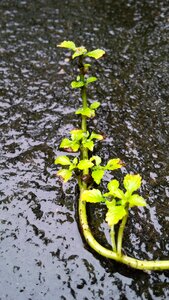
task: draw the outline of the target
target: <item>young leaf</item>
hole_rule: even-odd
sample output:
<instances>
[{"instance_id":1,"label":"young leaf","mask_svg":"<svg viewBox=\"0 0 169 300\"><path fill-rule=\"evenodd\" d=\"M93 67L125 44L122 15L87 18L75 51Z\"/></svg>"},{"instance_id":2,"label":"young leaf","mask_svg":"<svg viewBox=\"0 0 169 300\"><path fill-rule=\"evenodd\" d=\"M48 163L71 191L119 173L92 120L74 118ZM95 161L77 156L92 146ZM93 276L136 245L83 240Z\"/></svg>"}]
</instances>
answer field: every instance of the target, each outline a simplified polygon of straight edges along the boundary
<instances>
[{"instance_id":1,"label":"young leaf","mask_svg":"<svg viewBox=\"0 0 169 300\"><path fill-rule=\"evenodd\" d=\"M119 181L115 179L113 180L111 180L108 184L109 193L107 193L107 196L111 195L120 199L124 198L124 194L122 190L119 189Z\"/></svg>"},{"instance_id":2,"label":"young leaf","mask_svg":"<svg viewBox=\"0 0 169 300\"><path fill-rule=\"evenodd\" d=\"M126 190L130 193L131 193L135 191L140 188L141 184L141 179L142 179L140 175L139 174L133 175L135 174L127 174L124 179L123 183Z\"/></svg>"},{"instance_id":3,"label":"young leaf","mask_svg":"<svg viewBox=\"0 0 169 300\"><path fill-rule=\"evenodd\" d=\"M92 177L97 184L101 184L100 183L104 175L104 170L99 168L97 168L93 171L92 172Z\"/></svg>"},{"instance_id":4,"label":"young leaf","mask_svg":"<svg viewBox=\"0 0 169 300\"><path fill-rule=\"evenodd\" d=\"M84 74L88 72L88 70L91 65L89 64L84 64Z\"/></svg>"},{"instance_id":5,"label":"young leaf","mask_svg":"<svg viewBox=\"0 0 169 300\"><path fill-rule=\"evenodd\" d=\"M84 135L84 131L80 129L74 129L70 131L71 137L74 142L74 140L78 141L82 139Z\"/></svg>"},{"instance_id":6,"label":"young leaf","mask_svg":"<svg viewBox=\"0 0 169 300\"><path fill-rule=\"evenodd\" d=\"M85 131L85 137L88 138L90 134L88 130L86 133Z\"/></svg>"},{"instance_id":7,"label":"young leaf","mask_svg":"<svg viewBox=\"0 0 169 300\"><path fill-rule=\"evenodd\" d=\"M79 147L79 143L77 142L72 141L66 138L64 139L63 139L60 145L60 148L68 149L72 149L70 150L74 152L78 151Z\"/></svg>"},{"instance_id":8,"label":"young leaf","mask_svg":"<svg viewBox=\"0 0 169 300\"><path fill-rule=\"evenodd\" d=\"M101 49L97 49L92 51L87 53L86 56L92 57L96 59L98 59L102 57L105 53L105 51Z\"/></svg>"},{"instance_id":9,"label":"young leaf","mask_svg":"<svg viewBox=\"0 0 169 300\"><path fill-rule=\"evenodd\" d=\"M72 171L78 167L76 165L72 163L69 167L69 170Z\"/></svg>"},{"instance_id":10,"label":"young leaf","mask_svg":"<svg viewBox=\"0 0 169 300\"><path fill-rule=\"evenodd\" d=\"M78 141L74 140L76 141L72 141L66 138L64 139L63 139L60 145L60 148L69 149L70 149L74 152L77 152L80 146Z\"/></svg>"},{"instance_id":11,"label":"young leaf","mask_svg":"<svg viewBox=\"0 0 169 300\"><path fill-rule=\"evenodd\" d=\"M112 202L110 202L106 201L106 204L108 208L108 211L106 215L106 220L108 224L110 227L116 224L126 215L126 211L124 207L122 206L116 206L115 207L114 202L112 206L111 204Z\"/></svg>"},{"instance_id":12,"label":"young leaf","mask_svg":"<svg viewBox=\"0 0 169 300\"><path fill-rule=\"evenodd\" d=\"M77 47L75 50L74 54L72 55L72 59L74 59L74 58L84 54L88 51L87 50L85 47L81 46L82 47Z\"/></svg>"},{"instance_id":13,"label":"young leaf","mask_svg":"<svg viewBox=\"0 0 169 300\"><path fill-rule=\"evenodd\" d=\"M62 178L64 182L66 182L70 179L72 175L72 171L71 171L67 169L62 169L58 171L57 174L58 176Z\"/></svg>"},{"instance_id":14,"label":"young leaf","mask_svg":"<svg viewBox=\"0 0 169 300\"><path fill-rule=\"evenodd\" d=\"M93 156L90 158L90 162L91 161L95 160L96 166L99 166L101 162L101 158L98 156Z\"/></svg>"},{"instance_id":15,"label":"young leaf","mask_svg":"<svg viewBox=\"0 0 169 300\"><path fill-rule=\"evenodd\" d=\"M133 194L129 199L129 201L128 199L130 207L137 206L146 206L146 202L143 197L142 197L137 194Z\"/></svg>"},{"instance_id":16,"label":"young leaf","mask_svg":"<svg viewBox=\"0 0 169 300\"><path fill-rule=\"evenodd\" d=\"M84 86L84 82L82 81L72 81L71 83L71 87L74 88L79 88L83 86Z\"/></svg>"},{"instance_id":17,"label":"young leaf","mask_svg":"<svg viewBox=\"0 0 169 300\"><path fill-rule=\"evenodd\" d=\"M115 170L122 167L122 163L120 159L118 157L117 159L113 159L109 160L106 166L105 167L106 170Z\"/></svg>"},{"instance_id":18,"label":"young leaf","mask_svg":"<svg viewBox=\"0 0 169 300\"><path fill-rule=\"evenodd\" d=\"M59 47L66 48L70 49L74 51L76 50L76 44L75 46L74 42L70 41L64 41L58 45L56 46Z\"/></svg>"},{"instance_id":19,"label":"young leaf","mask_svg":"<svg viewBox=\"0 0 169 300\"><path fill-rule=\"evenodd\" d=\"M55 159L54 164L69 165L71 164L70 159L66 156L59 156Z\"/></svg>"},{"instance_id":20,"label":"young leaf","mask_svg":"<svg viewBox=\"0 0 169 300\"><path fill-rule=\"evenodd\" d=\"M90 168L94 165L93 164L90 160L86 159L82 160L81 160L77 166L78 169L82 170Z\"/></svg>"},{"instance_id":21,"label":"young leaf","mask_svg":"<svg viewBox=\"0 0 169 300\"><path fill-rule=\"evenodd\" d=\"M86 108L80 108L74 113L76 114L80 114L86 116L90 118L90 117L94 117L95 115L94 110L93 110L88 107Z\"/></svg>"},{"instance_id":22,"label":"young leaf","mask_svg":"<svg viewBox=\"0 0 169 300\"><path fill-rule=\"evenodd\" d=\"M98 79L95 77L89 77L86 79L86 83L88 86L88 84L96 81Z\"/></svg>"},{"instance_id":23,"label":"young leaf","mask_svg":"<svg viewBox=\"0 0 169 300\"><path fill-rule=\"evenodd\" d=\"M107 186L109 190L109 191L113 191L118 189L119 187L119 181L115 179L114 179L110 181Z\"/></svg>"},{"instance_id":24,"label":"young leaf","mask_svg":"<svg viewBox=\"0 0 169 300\"><path fill-rule=\"evenodd\" d=\"M76 156L73 160L73 164L76 166L78 162L78 158Z\"/></svg>"},{"instance_id":25,"label":"young leaf","mask_svg":"<svg viewBox=\"0 0 169 300\"><path fill-rule=\"evenodd\" d=\"M88 68L92 65L90 64L84 64L85 69L86 68Z\"/></svg>"},{"instance_id":26,"label":"young leaf","mask_svg":"<svg viewBox=\"0 0 169 300\"><path fill-rule=\"evenodd\" d=\"M96 109L100 106L100 102L96 101L97 102L93 102L90 106L91 109Z\"/></svg>"},{"instance_id":27,"label":"young leaf","mask_svg":"<svg viewBox=\"0 0 169 300\"><path fill-rule=\"evenodd\" d=\"M93 139L103 140L103 136L99 134L97 134L93 132L92 132L90 137L91 141Z\"/></svg>"},{"instance_id":28,"label":"young leaf","mask_svg":"<svg viewBox=\"0 0 169 300\"><path fill-rule=\"evenodd\" d=\"M72 141L71 146L71 147L73 151L73 152L77 152L80 147L80 145L78 141L76 142L77 141Z\"/></svg>"},{"instance_id":29,"label":"young leaf","mask_svg":"<svg viewBox=\"0 0 169 300\"><path fill-rule=\"evenodd\" d=\"M95 203L102 202L104 201L104 198L101 193L98 189L94 189L90 190L86 190L82 193L81 197L83 202L84 201L89 202L91 203Z\"/></svg>"},{"instance_id":30,"label":"young leaf","mask_svg":"<svg viewBox=\"0 0 169 300\"><path fill-rule=\"evenodd\" d=\"M65 138L64 138L61 143L60 146L60 148L67 148L71 147L71 141L69 139Z\"/></svg>"},{"instance_id":31,"label":"young leaf","mask_svg":"<svg viewBox=\"0 0 169 300\"><path fill-rule=\"evenodd\" d=\"M87 148L91 151L93 151L94 146L94 142L90 140L85 141L83 142L83 146Z\"/></svg>"}]
</instances>

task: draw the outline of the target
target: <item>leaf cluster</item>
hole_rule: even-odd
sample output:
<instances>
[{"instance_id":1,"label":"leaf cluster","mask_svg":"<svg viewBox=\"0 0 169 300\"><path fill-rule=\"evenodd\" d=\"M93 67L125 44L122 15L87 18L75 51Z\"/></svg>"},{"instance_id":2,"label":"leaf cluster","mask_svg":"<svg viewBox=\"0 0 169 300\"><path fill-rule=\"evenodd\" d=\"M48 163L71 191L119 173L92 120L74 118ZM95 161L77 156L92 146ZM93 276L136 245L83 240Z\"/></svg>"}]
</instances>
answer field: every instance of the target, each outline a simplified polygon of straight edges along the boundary
<instances>
[{"instance_id":1,"label":"leaf cluster","mask_svg":"<svg viewBox=\"0 0 169 300\"><path fill-rule=\"evenodd\" d=\"M121 168L123 164L122 165L122 161L118 158L112 159L109 160L105 166L102 166L101 163L101 158L98 156L93 156L92 158L91 156L91 161L95 161L95 165L92 169L92 173L91 174L93 179L95 183L100 184L101 181L103 177L106 170L111 171Z\"/></svg>"},{"instance_id":2,"label":"leaf cluster","mask_svg":"<svg viewBox=\"0 0 169 300\"><path fill-rule=\"evenodd\" d=\"M140 188L141 184L141 176L138 174L127 174L124 178L123 183L124 189L125 187L125 192L121 189L119 187L119 181L115 179L111 180L107 185L108 189L108 193L102 194L99 189L85 190L82 194L82 200L88 202L93 203L104 202L106 205L108 210L106 216L106 220L110 227L118 223L127 213L128 208L130 208L134 206L146 206L146 204L145 200L141 196L134 192L136 191Z\"/></svg>"},{"instance_id":3,"label":"leaf cluster","mask_svg":"<svg viewBox=\"0 0 169 300\"><path fill-rule=\"evenodd\" d=\"M78 74L76 81L72 81L71 83L71 87L74 88L80 88L84 86L86 86L87 88L88 84L95 82L97 79L97 78L92 76L90 77L84 77L83 81Z\"/></svg>"},{"instance_id":4,"label":"leaf cluster","mask_svg":"<svg viewBox=\"0 0 169 300\"><path fill-rule=\"evenodd\" d=\"M93 102L91 105L84 108L82 107L76 110L75 114L80 114L89 118L91 118L95 117L95 113L96 109L100 106L100 102L96 101L97 102Z\"/></svg>"},{"instance_id":5,"label":"leaf cluster","mask_svg":"<svg viewBox=\"0 0 169 300\"><path fill-rule=\"evenodd\" d=\"M83 46L77 47L74 42L70 41L64 41L58 45L57 46L62 48L66 48L72 51L73 51L72 59L73 59L80 56L89 57L91 57L97 60L98 59L102 57L105 53L105 51L101 49L96 49L92 51L88 52L86 48Z\"/></svg>"},{"instance_id":6,"label":"leaf cluster","mask_svg":"<svg viewBox=\"0 0 169 300\"><path fill-rule=\"evenodd\" d=\"M71 137L70 139L66 138L63 139L60 145L60 148L64 148L66 150L64 151L72 152L76 152L78 151L80 147L84 147L90 150L91 151L93 151L94 145L94 139L102 140L103 138L103 136L94 132L91 133L91 135L88 131L86 132L80 129L74 129L70 131Z\"/></svg>"},{"instance_id":7,"label":"leaf cluster","mask_svg":"<svg viewBox=\"0 0 169 300\"><path fill-rule=\"evenodd\" d=\"M89 159L85 159L79 160L78 158L74 158L72 162L68 156L58 156L55 160L54 164L59 164L63 166L67 166L66 170L65 168L64 168L58 171L57 175L62 178L63 181L66 182L72 177L73 170L77 169L81 170L90 169L91 171L91 175L95 183L100 184L106 170L110 170L109 171L118 169L122 167L122 164L119 158L109 160L105 167L100 165L102 159L98 156L93 156ZM93 133L93 137L94 136L98 134ZM87 146L90 148L89 144ZM90 142L86 142L86 144L88 143Z\"/></svg>"}]
</instances>

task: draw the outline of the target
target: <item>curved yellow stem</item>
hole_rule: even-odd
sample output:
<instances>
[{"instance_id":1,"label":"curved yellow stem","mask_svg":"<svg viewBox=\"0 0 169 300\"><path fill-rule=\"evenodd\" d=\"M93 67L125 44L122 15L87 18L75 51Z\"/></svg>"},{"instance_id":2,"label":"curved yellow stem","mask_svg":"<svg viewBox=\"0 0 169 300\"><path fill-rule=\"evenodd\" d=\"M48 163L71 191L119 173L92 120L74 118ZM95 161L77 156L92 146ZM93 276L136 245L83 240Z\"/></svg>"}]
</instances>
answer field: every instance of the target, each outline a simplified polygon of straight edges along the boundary
<instances>
[{"instance_id":1,"label":"curved yellow stem","mask_svg":"<svg viewBox=\"0 0 169 300\"><path fill-rule=\"evenodd\" d=\"M167 260L162 260L164 261L158 260L154 260L150 261L144 260L140 260L124 255L120 255L116 252L110 250L106 248L99 244L93 236L90 230L87 219L86 208L86 202L85 202L81 200L81 196L80 194L79 205L79 219L81 228L86 241L90 246L93 249L99 254L107 258L113 259L114 260L118 262L124 263L126 265L136 269L143 270L152 270L156 271L169 270L169 261ZM81 192L82 193L83 192L83 188L82 187Z\"/></svg>"}]
</instances>

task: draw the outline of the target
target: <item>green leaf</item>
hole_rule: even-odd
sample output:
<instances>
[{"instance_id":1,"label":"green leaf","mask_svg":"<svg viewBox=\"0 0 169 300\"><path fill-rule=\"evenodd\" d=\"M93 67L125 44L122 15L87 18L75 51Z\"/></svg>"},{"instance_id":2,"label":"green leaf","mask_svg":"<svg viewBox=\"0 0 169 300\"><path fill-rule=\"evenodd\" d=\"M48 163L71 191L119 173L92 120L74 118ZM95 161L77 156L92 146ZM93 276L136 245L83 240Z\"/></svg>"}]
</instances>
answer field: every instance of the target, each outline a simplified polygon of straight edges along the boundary
<instances>
[{"instance_id":1,"label":"green leaf","mask_svg":"<svg viewBox=\"0 0 169 300\"><path fill-rule=\"evenodd\" d=\"M76 156L73 160L73 164L76 165L77 165L78 162L78 158Z\"/></svg>"},{"instance_id":2,"label":"green leaf","mask_svg":"<svg viewBox=\"0 0 169 300\"><path fill-rule=\"evenodd\" d=\"M90 168L94 165L93 164L90 160L86 159L82 160L81 160L78 165L77 164L78 169L82 170Z\"/></svg>"},{"instance_id":3,"label":"green leaf","mask_svg":"<svg viewBox=\"0 0 169 300\"><path fill-rule=\"evenodd\" d=\"M70 147L68 146L70 146L70 142L71 142L69 139L65 138L61 141L60 148Z\"/></svg>"},{"instance_id":4,"label":"green leaf","mask_svg":"<svg viewBox=\"0 0 169 300\"><path fill-rule=\"evenodd\" d=\"M95 114L94 110L93 110L88 107L86 108L80 108L74 113L76 114L80 114L86 116L90 118L90 117L94 117L95 115Z\"/></svg>"},{"instance_id":5,"label":"green leaf","mask_svg":"<svg viewBox=\"0 0 169 300\"><path fill-rule=\"evenodd\" d=\"M108 208L108 211L106 215L106 220L107 222L110 227L118 223L126 214L127 213L124 207L122 206L115 206L114 203L108 201L106 201L106 204ZM112 203L112 205L110 204Z\"/></svg>"},{"instance_id":6,"label":"green leaf","mask_svg":"<svg viewBox=\"0 0 169 300\"><path fill-rule=\"evenodd\" d=\"M79 74L76 78L77 81L80 81L80 76Z\"/></svg>"},{"instance_id":7,"label":"green leaf","mask_svg":"<svg viewBox=\"0 0 169 300\"><path fill-rule=\"evenodd\" d=\"M105 53L105 51L101 49L97 49L92 51L87 53L86 56L92 57L96 59L98 59L102 57Z\"/></svg>"},{"instance_id":8,"label":"green leaf","mask_svg":"<svg viewBox=\"0 0 169 300\"><path fill-rule=\"evenodd\" d=\"M103 202L104 200L104 198L101 193L98 189L93 189L91 190L86 190L82 193L81 197L82 201L91 202L89 203L94 203Z\"/></svg>"},{"instance_id":9,"label":"green leaf","mask_svg":"<svg viewBox=\"0 0 169 300\"><path fill-rule=\"evenodd\" d=\"M66 138L64 139L63 139L60 145L60 148L68 149L68 148L72 149L73 153L74 152L78 151L79 147L80 147L79 142L75 140L76 141L72 141Z\"/></svg>"},{"instance_id":10,"label":"green leaf","mask_svg":"<svg viewBox=\"0 0 169 300\"><path fill-rule=\"evenodd\" d=\"M94 142L90 140L85 141L83 142L83 146L87 148L91 151L93 151L94 146Z\"/></svg>"},{"instance_id":11,"label":"green leaf","mask_svg":"<svg viewBox=\"0 0 169 300\"><path fill-rule=\"evenodd\" d=\"M72 163L69 167L68 171L69 170L72 171L78 167Z\"/></svg>"},{"instance_id":12,"label":"green leaf","mask_svg":"<svg viewBox=\"0 0 169 300\"><path fill-rule=\"evenodd\" d=\"M137 206L146 206L146 202L143 197L142 197L137 194L133 194L129 199L129 201L128 199L130 207Z\"/></svg>"},{"instance_id":13,"label":"green leaf","mask_svg":"<svg viewBox=\"0 0 169 300\"><path fill-rule=\"evenodd\" d=\"M70 159L66 156L59 156L55 159L54 164L69 165L71 164Z\"/></svg>"},{"instance_id":14,"label":"green leaf","mask_svg":"<svg viewBox=\"0 0 169 300\"><path fill-rule=\"evenodd\" d=\"M90 134L88 130L86 133L85 131L85 137L88 138Z\"/></svg>"},{"instance_id":15,"label":"green leaf","mask_svg":"<svg viewBox=\"0 0 169 300\"><path fill-rule=\"evenodd\" d=\"M101 184L100 183L104 175L104 170L99 168L97 168L93 171L92 172L92 177L97 184Z\"/></svg>"},{"instance_id":16,"label":"green leaf","mask_svg":"<svg viewBox=\"0 0 169 300\"><path fill-rule=\"evenodd\" d=\"M91 109L96 109L101 105L100 102L96 101L97 102L93 102L90 106Z\"/></svg>"},{"instance_id":17,"label":"green leaf","mask_svg":"<svg viewBox=\"0 0 169 300\"><path fill-rule=\"evenodd\" d=\"M74 51L76 50L76 44L75 46L74 42L70 41L64 41L58 45L56 46L59 47L66 48L70 49Z\"/></svg>"},{"instance_id":18,"label":"green leaf","mask_svg":"<svg viewBox=\"0 0 169 300\"><path fill-rule=\"evenodd\" d=\"M119 187L119 181L115 179L113 180L112 180L108 183L107 188L108 186L109 191L113 191L118 189Z\"/></svg>"},{"instance_id":19,"label":"green leaf","mask_svg":"<svg viewBox=\"0 0 169 300\"><path fill-rule=\"evenodd\" d=\"M118 157L117 159L113 159L109 160L106 166L105 167L106 170L115 170L122 167L122 163L120 159Z\"/></svg>"},{"instance_id":20,"label":"green leaf","mask_svg":"<svg viewBox=\"0 0 169 300\"><path fill-rule=\"evenodd\" d=\"M88 86L88 84L96 81L98 79L95 77L89 77L86 79L86 83Z\"/></svg>"},{"instance_id":21,"label":"green leaf","mask_svg":"<svg viewBox=\"0 0 169 300\"><path fill-rule=\"evenodd\" d=\"M115 179L113 180L111 180L108 184L108 188L110 192L106 195L104 196L108 196L111 195L120 199L124 198L124 194L122 190L119 189L119 181Z\"/></svg>"},{"instance_id":22,"label":"green leaf","mask_svg":"<svg viewBox=\"0 0 169 300\"><path fill-rule=\"evenodd\" d=\"M142 180L141 176L138 174L127 174L124 179L123 183L126 190L130 193L134 192L135 191L140 188L141 184L141 180Z\"/></svg>"},{"instance_id":23,"label":"green leaf","mask_svg":"<svg viewBox=\"0 0 169 300\"><path fill-rule=\"evenodd\" d=\"M78 142L74 141L71 143L71 147L73 151L73 152L77 152L80 147L80 145L78 141L76 141Z\"/></svg>"},{"instance_id":24,"label":"green leaf","mask_svg":"<svg viewBox=\"0 0 169 300\"><path fill-rule=\"evenodd\" d=\"M82 81L72 81L71 83L71 87L74 88L79 88L83 86L84 86L84 82Z\"/></svg>"},{"instance_id":25,"label":"green leaf","mask_svg":"<svg viewBox=\"0 0 169 300\"><path fill-rule=\"evenodd\" d=\"M60 148L67 148L71 147L71 141L69 139L65 138L64 138L61 143L60 146Z\"/></svg>"},{"instance_id":26,"label":"green leaf","mask_svg":"<svg viewBox=\"0 0 169 300\"><path fill-rule=\"evenodd\" d=\"M73 59L76 57L80 56L86 53L87 51L87 49L85 47L81 46L82 47L77 47L75 50L74 54L72 56Z\"/></svg>"},{"instance_id":27,"label":"green leaf","mask_svg":"<svg viewBox=\"0 0 169 300\"><path fill-rule=\"evenodd\" d=\"M58 171L57 174L58 176L62 178L64 182L66 182L70 179L72 175L72 171L71 171L67 169L62 169Z\"/></svg>"},{"instance_id":28,"label":"green leaf","mask_svg":"<svg viewBox=\"0 0 169 300\"><path fill-rule=\"evenodd\" d=\"M93 132L92 132L90 137L91 141L93 139L103 140L103 136L99 134L97 134Z\"/></svg>"},{"instance_id":29,"label":"green leaf","mask_svg":"<svg viewBox=\"0 0 169 300\"><path fill-rule=\"evenodd\" d=\"M101 161L101 158L98 156L93 156L90 158L90 162L91 161L95 160L96 164L96 166L100 165Z\"/></svg>"},{"instance_id":30,"label":"green leaf","mask_svg":"<svg viewBox=\"0 0 169 300\"><path fill-rule=\"evenodd\" d=\"M74 142L74 140L78 141L82 139L84 135L84 131L80 129L74 129L70 131L71 137Z\"/></svg>"},{"instance_id":31,"label":"green leaf","mask_svg":"<svg viewBox=\"0 0 169 300\"><path fill-rule=\"evenodd\" d=\"M84 64L85 69L86 68L88 68L92 65L90 64Z\"/></svg>"}]
</instances>

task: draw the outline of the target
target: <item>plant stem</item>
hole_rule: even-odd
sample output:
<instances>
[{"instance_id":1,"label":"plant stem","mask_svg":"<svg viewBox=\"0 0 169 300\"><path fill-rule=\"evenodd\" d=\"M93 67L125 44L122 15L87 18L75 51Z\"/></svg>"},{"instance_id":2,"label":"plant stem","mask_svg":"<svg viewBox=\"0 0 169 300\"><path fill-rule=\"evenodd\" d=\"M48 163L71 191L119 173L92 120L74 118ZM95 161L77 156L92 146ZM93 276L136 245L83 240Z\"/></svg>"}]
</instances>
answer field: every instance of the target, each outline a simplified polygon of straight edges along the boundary
<instances>
[{"instance_id":1,"label":"plant stem","mask_svg":"<svg viewBox=\"0 0 169 300\"><path fill-rule=\"evenodd\" d=\"M114 252L116 252L117 251L115 239L115 234L114 225L112 225L111 228L110 234L112 246Z\"/></svg>"},{"instance_id":2,"label":"plant stem","mask_svg":"<svg viewBox=\"0 0 169 300\"><path fill-rule=\"evenodd\" d=\"M87 106L87 99L86 86L83 86L81 89L82 105L83 108L85 109ZM83 57L81 56L79 56L79 61L80 77L81 81L85 82L84 81L84 72ZM87 133L87 127L86 116L82 115L82 122L81 127L84 132ZM88 159L88 149L86 147L82 146L82 152L81 150L82 155L82 159ZM86 170L83 170L83 175L87 175L89 174L89 170L88 169L84 169Z\"/></svg>"},{"instance_id":3,"label":"plant stem","mask_svg":"<svg viewBox=\"0 0 169 300\"><path fill-rule=\"evenodd\" d=\"M127 213L123 218L119 228L117 242L117 252L119 256L121 256L122 248L122 243L123 235L125 227L128 217L128 209L126 209L127 211Z\"/></svg>"},{"instance_id":4,"label":"plant stem","mask_svg":"<svg viewBox=\"0 0 169 300\"><path fill-rule=\"evenodd\" d=\"M81 89L82 104L83 108L86 108L87 106L87 99L86 88L84 85ZM82 131L83 129L86 133L87 129L86 116L83 116L82 114ZM84 74L82 79L83 79L84 82Z\"/></svg>"}]
</instances>

